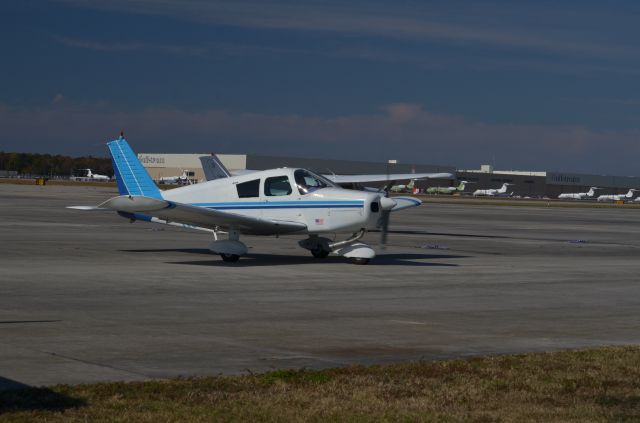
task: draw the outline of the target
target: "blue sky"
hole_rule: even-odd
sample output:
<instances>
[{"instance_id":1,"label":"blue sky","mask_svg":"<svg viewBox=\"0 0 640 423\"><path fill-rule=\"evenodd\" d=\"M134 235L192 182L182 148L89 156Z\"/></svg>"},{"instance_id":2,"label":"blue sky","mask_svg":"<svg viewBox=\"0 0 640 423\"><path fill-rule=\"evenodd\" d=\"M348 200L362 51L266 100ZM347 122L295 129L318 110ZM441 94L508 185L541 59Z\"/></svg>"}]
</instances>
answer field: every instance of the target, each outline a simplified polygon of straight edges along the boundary
<instances>
[{"instance_id":1,"label":"blue sky","mask_svg":"<svg viewBox=\"0 0 640 423\"><path fill-rule=\"evenodd\" d=\"M111 0L4 0L0 6L0 129L0 150L105 155L104 142L123 130L137 151L248 153L371 160L397 159L405 163L441 163L470 169L492 161L502 168L638 175L636 161L640 150L640 4L633 1L594 2L508 1L369 1Z\"/></svg>"}]
</instances>

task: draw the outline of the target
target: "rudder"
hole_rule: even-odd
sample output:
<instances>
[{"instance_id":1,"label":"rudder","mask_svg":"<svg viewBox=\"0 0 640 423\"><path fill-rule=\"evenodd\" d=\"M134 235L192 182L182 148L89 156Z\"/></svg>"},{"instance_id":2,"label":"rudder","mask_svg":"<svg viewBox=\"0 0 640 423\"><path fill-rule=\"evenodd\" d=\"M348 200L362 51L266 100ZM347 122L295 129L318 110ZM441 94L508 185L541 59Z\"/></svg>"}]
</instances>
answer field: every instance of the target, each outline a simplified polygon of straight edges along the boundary
<instances>
[{"instance_id":1,"label":"rudder","mask_svg":"<svg viewBox=\"0 0 640 423\"><path fill-rule=\"evenodd\" d=\"M122 136L118 139L107 143L111 157L114 171L120 195L143 196L162 199L162 194L125 139Z\"/></svg>"}]
</instances>

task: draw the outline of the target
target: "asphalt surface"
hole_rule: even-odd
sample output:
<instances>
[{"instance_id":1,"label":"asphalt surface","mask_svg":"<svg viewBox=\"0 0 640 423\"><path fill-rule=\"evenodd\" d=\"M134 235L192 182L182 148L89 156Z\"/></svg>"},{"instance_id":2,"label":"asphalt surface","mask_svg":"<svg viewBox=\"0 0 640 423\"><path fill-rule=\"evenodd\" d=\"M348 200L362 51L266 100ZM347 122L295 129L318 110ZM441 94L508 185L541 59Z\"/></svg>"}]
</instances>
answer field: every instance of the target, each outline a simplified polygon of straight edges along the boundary
<instances>
[{"instance_id":1,"label":"asphalt surface","mask_svg":"<svg viewBox=\"0 0 640 423\"><path fill-rule=\"evenodd\" d=\"M95 205L115 194L111 188L0 185L0 387L158 378L265 371L278 368L326 367L557 349L640 342L640 210L611 209L480 206L465 204L429 204L393 215L389 246L368 266L354 266L340 256L319 260L297 246L296 237L272 238L243 237L250 248L249 255L236 264L225 263L206 249L209 235L143 223L132 224L112 213L69 211L66 205ZM368 234L364 241L376 245L379 234Z\"/></svg>"}]
</instances>

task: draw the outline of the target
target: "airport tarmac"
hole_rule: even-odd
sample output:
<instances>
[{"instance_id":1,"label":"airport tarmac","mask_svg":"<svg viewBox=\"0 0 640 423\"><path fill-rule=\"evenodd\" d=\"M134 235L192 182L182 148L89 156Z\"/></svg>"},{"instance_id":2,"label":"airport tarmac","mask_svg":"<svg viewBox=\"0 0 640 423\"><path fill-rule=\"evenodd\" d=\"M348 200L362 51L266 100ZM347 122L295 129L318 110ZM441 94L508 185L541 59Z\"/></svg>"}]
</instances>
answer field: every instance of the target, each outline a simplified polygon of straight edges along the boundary
<instances>
[{"instance_id":1,"label":"airport tarmac","mask_svg":"<svg viewBox=\"0 0 640 423\"><path fill-rule=\"evenodd\" d=\"M86 187L0 185L0 386L39 385L255 372L278 368L325 367L547 350L640 342L640 210L614 209L482 206L463 204L428 204L393 215L388 247L368 266L354 266L340 256L317 260L296 245L296 237L271 238L243 237L250 248L249 256L234 264L225 263L206 249L210 235L143 223L132 224L112 213L65 210L66 205L95 205L117 193L112 188ZM376 244L380 234L368 234L364 241Z\"/></svg>"}]
</instances>

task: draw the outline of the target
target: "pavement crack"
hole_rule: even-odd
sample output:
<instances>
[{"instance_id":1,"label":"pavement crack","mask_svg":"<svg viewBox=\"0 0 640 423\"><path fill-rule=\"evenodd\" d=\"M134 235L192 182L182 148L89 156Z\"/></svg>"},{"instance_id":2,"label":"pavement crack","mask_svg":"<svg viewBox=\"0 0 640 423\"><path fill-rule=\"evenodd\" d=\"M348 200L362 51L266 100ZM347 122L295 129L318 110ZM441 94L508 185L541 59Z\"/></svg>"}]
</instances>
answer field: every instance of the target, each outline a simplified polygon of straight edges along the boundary
<instances>
[{"instance_id":1,"label":"pavement crack","mask_svg":"<svg viewBox=\"0 0 640 423\"><path fill-rule=\"evenodd\" d=\"M136 376L141 377L147 378L151 378L151 376L138 372L122 368L116 366L108 365L96 362L90 360L86 360L66 355L48 351L34 350L35 351L55 357L90 365L109 369L114 370Z\"/></svg>"}]
</instances>

